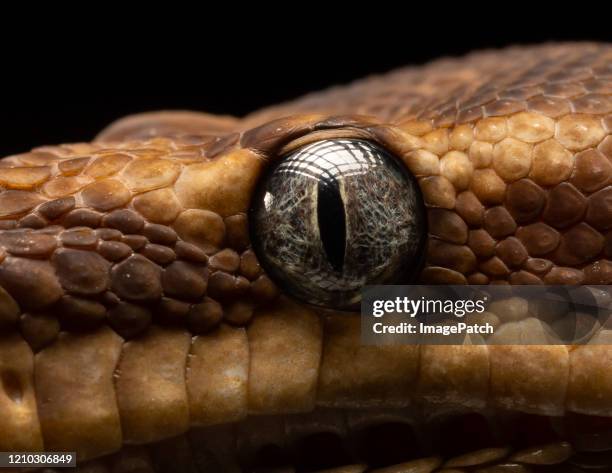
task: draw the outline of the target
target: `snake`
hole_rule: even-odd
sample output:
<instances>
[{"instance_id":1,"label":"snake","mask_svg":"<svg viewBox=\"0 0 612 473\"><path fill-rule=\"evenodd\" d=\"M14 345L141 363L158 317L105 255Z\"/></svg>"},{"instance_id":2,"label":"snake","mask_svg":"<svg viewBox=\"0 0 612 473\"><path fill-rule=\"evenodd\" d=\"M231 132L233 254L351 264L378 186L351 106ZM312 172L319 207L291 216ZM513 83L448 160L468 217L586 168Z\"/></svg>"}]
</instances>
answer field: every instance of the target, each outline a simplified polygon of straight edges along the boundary
<instances>
[{"instance_id":1,"label":"snake","mask_svg":"<svg viewBox=\"0 0 612 473\"><path fill-rule=\"evenodd\" d=\"M434 285L612 285L612 45L600 43L552 43L484 51L407 67L261 109L241 118L187 111L146 112L120 119L103 130L93 141L41 147L0 161L0 451L76 452L80 472L416 472L493 472L610 471L612 465L612 349L606 344L562 345L365 345L360 338L359 294L363 285L405 282ZM520 311L526 301L513 299L499 310Z\"/></svg>"}]
</instances>

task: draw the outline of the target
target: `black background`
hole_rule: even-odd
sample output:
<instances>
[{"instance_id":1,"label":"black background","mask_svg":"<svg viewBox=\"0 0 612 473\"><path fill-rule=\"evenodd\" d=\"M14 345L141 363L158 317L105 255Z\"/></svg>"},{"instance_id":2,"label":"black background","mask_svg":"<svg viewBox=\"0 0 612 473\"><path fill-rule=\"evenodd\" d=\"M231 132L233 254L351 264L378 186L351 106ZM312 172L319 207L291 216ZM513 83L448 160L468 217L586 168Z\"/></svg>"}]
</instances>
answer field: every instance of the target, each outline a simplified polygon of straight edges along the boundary
<instances>
[{"instance_id":1,"label":"black background","mask_svg":"<svg viewBox=\"0 0 612 473\"><path fill-rule=\"evenodd\" d=\"M567 40L588 40L609 41L612 37L605 15L561 20L556 17L531 22L514 20L502 25L497 21L484 21L475 17L454 27L436 23L438 19L434 12L430 24L417 20L392 22L393 16L369 19L366 14L360 23L331 21L316 25L309 30L290 22L273 29L266 25L252 31L231 25L206 35L204 23L172 29L126 33L124 23L103 31L92 28L69 30L67 37L57 42L53 33L43 34L28 48L18 35L1 44L2 73L0 77L0 156L24 151L38 145L89 140L109 122L127 114L156 109L190 109L222 114L243 115L260 107L296 97L307 92L375 73L381 73L406 64L419 64L444 55L460 55L475 49L502 47L509 44Z\"/></svg>"}]
</instances>

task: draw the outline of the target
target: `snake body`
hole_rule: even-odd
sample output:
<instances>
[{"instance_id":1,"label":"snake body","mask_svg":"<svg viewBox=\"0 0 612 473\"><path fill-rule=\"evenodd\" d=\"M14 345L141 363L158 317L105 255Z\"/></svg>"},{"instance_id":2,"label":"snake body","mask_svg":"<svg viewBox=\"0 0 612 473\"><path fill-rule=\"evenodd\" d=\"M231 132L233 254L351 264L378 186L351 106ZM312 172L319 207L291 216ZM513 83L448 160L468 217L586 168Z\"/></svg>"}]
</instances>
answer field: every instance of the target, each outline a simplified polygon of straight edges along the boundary
<instances>
[{"instance_id":1,"label":"snake body","mask_svg":"<svg viewBox=\"0 0 612 473\"><path fill-rule=\"evenodd\" d=\"M269 164L302 145L330 137L368 139L397 156L416 179L427 206L428 245L420 282L431 284L612 284L612 46L586 43L518 47L441 60L313 94L236 119L191 112L159 112L128 117L106 128L94 142L41 147L0 161L0 451L77 451L82 472L231 471L272 463L289 471L337 466L336 472L361 472L383 464L382 472L483 471L569 471L612 466L612 349L607 345L562 346L361 346L358 315L319 310L287 298L260 266L251 247L247 214L255 187ZM300 462L282 457L288 451L307 451ZM345 460L333 455L339 445L350 447Z\"/></svg>"}]
</instances>

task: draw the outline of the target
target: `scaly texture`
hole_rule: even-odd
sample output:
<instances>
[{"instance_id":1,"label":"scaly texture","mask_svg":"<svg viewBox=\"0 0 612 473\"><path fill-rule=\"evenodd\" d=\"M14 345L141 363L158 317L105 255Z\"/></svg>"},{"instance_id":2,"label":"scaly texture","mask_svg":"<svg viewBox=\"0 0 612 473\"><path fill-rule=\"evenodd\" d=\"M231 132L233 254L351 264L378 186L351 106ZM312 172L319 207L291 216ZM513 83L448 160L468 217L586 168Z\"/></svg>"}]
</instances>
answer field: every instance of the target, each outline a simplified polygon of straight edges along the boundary
<instances>
[{"instance_id":1,"label":"scaly texture","mask_svg":"<svg viewBox=\"0 0 612 473\"><path fill-rule=\"evenodd\" d=\"M569 44L491 51L397 71L254 113L242 120L183 112L164 112L125 118L105 130L95 142L42 148L0 160L0 414L8 422L0 436L0 450L75 449L83 460L118 451L124 443L153 445L154 462L140 449L126 449L100 463L130 472L138 466L168 471L175 465L159 452L199 452L200 459L185 460L184 472L206 465L206 452L218 453L237 442L242 456L266 429L249 427L249 423L310 412L317 406L338 409L392 408L443 413L461 409L521 412L571 423L578 413L585 428L563 428L558 441L570 441L576 450L589 450L589 438L609 439L610 425L595 416L612 417L611 351L607 345L525 347L369 347L360 345L358 317L319 312L286 299L259 266L249 240L247 213L254 188L268 165L301 145L329 137L369 139L398 157L417 180L428 209L429 239L421 282L449 284L612 284L612 46L593 44ZM505 471L531 471L538 455L549 455L551 464L569 461L578 468L594 462L609 466L610 461L583 453L572 455L569 445L556 443L541 452L501 450L478 453L471 466L506 462ZM237 441L217 433L191 450L182 444L190 427L235 423L242 429ZM433 471L443 460L420 460L414 471ZM460 459L443 468L472 472ZM269 426L271 440L286 429ZM612 442L604 440L599 450L612 450ZM407 465L391 471L411 471Z\"/></svg>"}]
</instances>

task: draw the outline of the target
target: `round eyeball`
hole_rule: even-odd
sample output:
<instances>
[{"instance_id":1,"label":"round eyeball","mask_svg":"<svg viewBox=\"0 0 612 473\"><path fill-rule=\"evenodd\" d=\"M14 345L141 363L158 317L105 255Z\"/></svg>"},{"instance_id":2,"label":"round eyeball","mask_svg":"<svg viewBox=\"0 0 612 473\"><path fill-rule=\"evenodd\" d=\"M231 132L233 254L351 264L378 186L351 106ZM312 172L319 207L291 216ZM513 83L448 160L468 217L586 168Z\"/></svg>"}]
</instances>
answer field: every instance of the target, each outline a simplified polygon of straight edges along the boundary
<instances>
[{"instance_id":1,"label":"round eyeball","mask_svg":"<svg viewBox=\"0 0 612 473\"><path fill-rule=\"evenodd\" d=\"M273 166L259 185L250 212L250 232L255 251L263 267L288 294L308 303L338 309L352 308L360 302L362 288L366 285L410 282L420 272L427 233L424 203L416 181L392 155L376 144L358 139L330 139L304 146L281 159Z\"/></svg>"}]
</instances>

